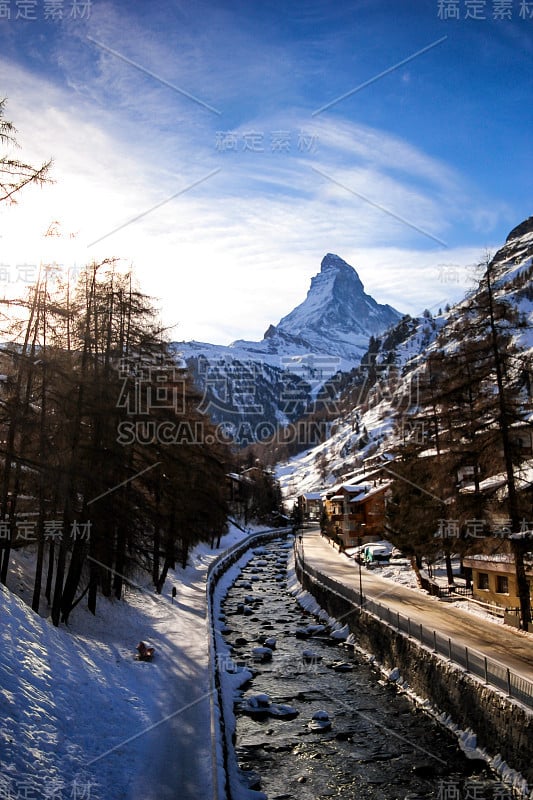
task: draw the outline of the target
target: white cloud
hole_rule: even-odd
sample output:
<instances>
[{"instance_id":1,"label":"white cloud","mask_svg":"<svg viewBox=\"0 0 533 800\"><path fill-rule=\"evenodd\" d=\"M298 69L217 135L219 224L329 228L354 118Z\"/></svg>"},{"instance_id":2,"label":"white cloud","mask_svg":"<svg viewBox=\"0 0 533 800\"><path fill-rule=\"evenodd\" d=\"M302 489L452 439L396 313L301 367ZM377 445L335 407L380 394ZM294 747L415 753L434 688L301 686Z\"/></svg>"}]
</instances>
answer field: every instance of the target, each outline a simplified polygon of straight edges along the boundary
<instances>
[{"instance_id":1,"label":"white cloud","mask_svg":"<svg viewBox=\"0 0 533 800\"><path fill-rule=\"evenodd\" d=\"M20 130L25 158L38 162L54 155L56 184L41 190L27 189L18 206L0 210L4 258L15 264L46 258L80 263L115 255L133 264L144 292L160 299L164 323L177 323L176 339L194 338L223 343L239 338L260 338L270 323L275 323L303 298L325 252L336 252L359 269L366 287L377 299L412 313L454 293L457 287L437 283L438 264L471 262L473 253L467 248L444 251L423 235L312 171L317 166L351 188L438 236L448 235L452 221L447 212L462 213L469 202L456 200L462 179L442 163L386 133L341 120L318 121L318 152L314 155L302 153L295 146L297 131L316 129L307 113L297 109L285 114L262 113L236 129L239 134L252 127L265 133L265 152L217 153L213 134L220 123L209 116L203 129L198 120L204 112L192 103L172 131L166 126L170 112L162 110L164 124L147 129L135 116L136 105L145 98L149 109L155 101L141 78L124 70L117 79L111 64L99 57L102 85L88 84L90 91L62 88L6 62L2 66L8 97L8 114ZM291 153L273 153L268 146L268 132L288 127L293 137ZM77 239L43 240L42 235L56 219L66 235L76 231ZM124 106L104 107L100 99L109 90L124 98ZM171 196L217 169L222 171L166 203ZM130 108L126 100L137 86L140 93ZM106 236L92 247L87 244Z\"/></svg>"}]
</instances>

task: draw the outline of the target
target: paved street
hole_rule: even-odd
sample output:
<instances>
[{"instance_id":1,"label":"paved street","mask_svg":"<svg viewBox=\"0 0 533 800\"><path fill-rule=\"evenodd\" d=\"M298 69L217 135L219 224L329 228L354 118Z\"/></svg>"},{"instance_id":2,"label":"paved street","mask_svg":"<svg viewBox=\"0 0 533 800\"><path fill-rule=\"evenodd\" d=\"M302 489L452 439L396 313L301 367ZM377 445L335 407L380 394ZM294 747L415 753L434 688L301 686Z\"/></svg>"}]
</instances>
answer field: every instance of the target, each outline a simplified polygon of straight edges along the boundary
<instances>
[{"instance_id":1,"label":"paved street","mask_svg":"<svg viewBox=\"0 0 533 800\"><path fill-rule=\"evenodd\" d=\"M442 601L379 576L379 570L368 570L363 567L361 571L362 577L363 594L409 617L414 621L438 632L509 667L517 673L533 681L533 634L526 634L507 626L497 625L473 614L458 609ZM302 540L305 562L329 576L358 591L359 583L358 563L337 552L320 533L318 529L304 530Z\"/></svg>"}]
</instances>

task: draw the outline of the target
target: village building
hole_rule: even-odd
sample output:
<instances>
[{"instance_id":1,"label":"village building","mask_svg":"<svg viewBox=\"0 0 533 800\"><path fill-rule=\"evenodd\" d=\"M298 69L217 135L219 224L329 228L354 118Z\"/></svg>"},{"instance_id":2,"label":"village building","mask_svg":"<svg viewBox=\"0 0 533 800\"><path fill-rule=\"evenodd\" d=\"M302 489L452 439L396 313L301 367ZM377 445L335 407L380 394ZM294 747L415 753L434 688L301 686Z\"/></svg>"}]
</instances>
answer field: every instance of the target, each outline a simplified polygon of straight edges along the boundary
<instances>
[{"instance_id":1,"label":"village building","mask_svg":"<svg viewBox=\"0 0 533 800\"><path fill-rule=\"evenodd\" d=\"M498 553L494 554L478 554L463 557L463 567L472 571L472 586L474 599L487 604L496 606L509 611L517 612L520 606L520 601L518 594L514 559L512 553ZM526 575L529 581L531 595L533 601L533 558L526 561Z\"/></svg>"},{"instance_id":2,"label":"village building","mask_svg":"<svg viewBox=\"0 0 533 800\"><path fill-rule=\"evenodd\" d=\"M334 533L344 548L380 541L384 538L386 507L390 482L378 472L360 477L358 481L338 485L326 493L324 506Z\"/></svg>"},{"instance_id":3,"label":"village building","mask_svg":"<svg viewBox=\"0 0 533 800\"><path fill-rule=\"evenodd\" d=\"M297 498L298 508L302 522L319 522L322 513L324 492L322 491L317 491L313 492L308 492L301 495Z\"/></svg>"}]
</instances>

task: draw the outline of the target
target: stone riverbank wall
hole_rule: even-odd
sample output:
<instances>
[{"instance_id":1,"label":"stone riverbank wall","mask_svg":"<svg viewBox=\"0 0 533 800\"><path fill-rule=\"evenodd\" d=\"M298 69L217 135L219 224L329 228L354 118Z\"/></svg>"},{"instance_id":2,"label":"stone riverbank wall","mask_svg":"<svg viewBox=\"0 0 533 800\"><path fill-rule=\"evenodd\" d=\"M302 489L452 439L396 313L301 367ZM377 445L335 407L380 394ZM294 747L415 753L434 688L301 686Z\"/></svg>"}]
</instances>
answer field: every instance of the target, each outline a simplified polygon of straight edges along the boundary
<instances>
[{"instance_id":1,"label":"stone riverbank wall","mask_svg":"<svg viewBox=\"0 0 533 800\"><path fill-rule=\"evenodd\" d=\"M363 650L373 655L384 666L391 669L397 668L413 693L430 701L440 712L444 712L463 730L471 729L477 736L477 746L493 757L499 754L511 769L521 773L529 787L533 787L533 712L473 676L390 625L366 611L307 573L297 559L296 572L301 585L313 595L319 604L329 615L346 623Z\"/></svg>"}]
</instances>

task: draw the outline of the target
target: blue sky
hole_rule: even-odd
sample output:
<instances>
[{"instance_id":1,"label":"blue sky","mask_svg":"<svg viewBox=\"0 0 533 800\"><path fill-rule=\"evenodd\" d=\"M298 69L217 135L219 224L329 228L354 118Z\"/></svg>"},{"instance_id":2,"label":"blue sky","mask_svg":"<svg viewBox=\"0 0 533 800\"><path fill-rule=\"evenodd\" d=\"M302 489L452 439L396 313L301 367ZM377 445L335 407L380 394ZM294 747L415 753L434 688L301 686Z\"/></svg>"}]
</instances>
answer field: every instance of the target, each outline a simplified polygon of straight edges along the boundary
<instances>
[{"instance_id":1,"label":"blue sky","mask_svg":"<svg viewBox=\"0 0 533 800\"><path fill-rule=\"evenodd\" d=\"M0 22L0 95L8 97L7 116L15 122L25 157L38 161L53 157L55 185L21 194L18 204L0 211L4 273L14 276L17 264L51 259L69 266L113 255L134 266L143 290L159 299L163 322L177 325L172 338L228 343L237 338L256 339L301 301L326 252L335 252L356 267L368 292L410 314L460 298L472 281L472 266L485 252L501 245L509 230L530 214L532 101L533 4L517 0L439 2L435 0L327 2L93 2L37 0L30 4L9 0ZM56 220L63 236L51 242L41 235Z\"/></svg>"}]
</instances>

